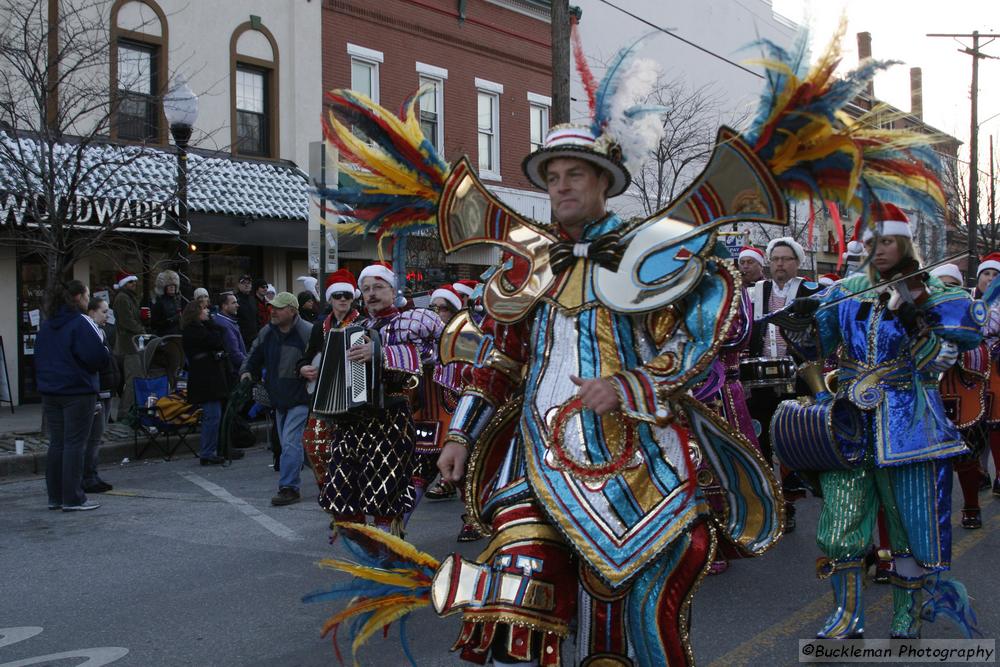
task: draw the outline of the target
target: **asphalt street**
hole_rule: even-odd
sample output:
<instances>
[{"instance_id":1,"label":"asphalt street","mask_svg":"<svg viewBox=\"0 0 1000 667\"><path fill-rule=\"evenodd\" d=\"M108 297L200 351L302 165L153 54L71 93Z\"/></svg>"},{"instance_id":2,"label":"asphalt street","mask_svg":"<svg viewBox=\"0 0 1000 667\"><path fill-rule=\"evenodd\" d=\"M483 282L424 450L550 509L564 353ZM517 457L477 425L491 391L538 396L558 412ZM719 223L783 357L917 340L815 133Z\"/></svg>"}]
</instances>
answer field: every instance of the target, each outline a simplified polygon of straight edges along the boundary
<instances>
[{"instance_id":1,"label":"asphalt street","mask_svg":"<svg viewBox=\"0 0 1000 667\"><path fill-rule=\"evenodd\" d=\"M301 595L329 586L336 575L315 566L318 559L343 552L328 544L327 518L311 498L283 509L269 506L277 482L268 454L258 447L230 467L202 467L192 457L104 468L103 477L115 485L114 492L97 497L104 505L97 511L73 514L48 511L42 477L0 481L0 667L35 665L195 666L304 666L337 664L330 641L319 637L319 629L334 607L302 604ZM817 550L812 537L820 502L810 499L799 503L799 529L761 558L735 562L725 574L706 579L694 598L692 629L694 652L700 666L797 665L798 638L810 638L831 608L828 586L813 575ZM1000 546L1000 503L984 493L984 530L968 531L955 526L954 575L969 587L985 638L996 637L1000 614L992 604L1000 595L996 564ZM457 501L421 504L410 524L408 538L419 547L441 557L454 550L473 556L484 543L455 544L461 508ZM456 618L440 619L427 609L413 615L406 629L419 666L464 665L447 651L459 630ZM394 626L386 639L376 636L358 655L361 665L394 667L405 664ZM888 587L872 585L867 588L867 637L887 636L891 595ZM925 626L926 638L960 638L960 633L945 621ZM304 470L303 483L312 483L310 471ZM341 646L349 660L349 646L341 637Z\"/></svg>"}]
</instances>

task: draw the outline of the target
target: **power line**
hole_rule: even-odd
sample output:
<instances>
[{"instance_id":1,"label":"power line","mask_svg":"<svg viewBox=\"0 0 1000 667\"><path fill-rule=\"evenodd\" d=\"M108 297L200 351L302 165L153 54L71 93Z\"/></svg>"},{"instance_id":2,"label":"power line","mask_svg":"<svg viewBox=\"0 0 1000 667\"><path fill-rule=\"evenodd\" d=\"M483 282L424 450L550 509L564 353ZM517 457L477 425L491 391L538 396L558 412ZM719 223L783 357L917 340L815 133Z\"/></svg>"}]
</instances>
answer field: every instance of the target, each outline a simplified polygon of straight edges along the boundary
<instances>
[{"instance_id":1,"label":"power line","mask_svg":"<svg viewBox=\"0 0 1000 667\"><path fill-rule=\"evenodd\" d=\"M607 0L598 0L602 3L636 20L684 43L704 53L729 64L754 76L763 79L764 76L742 65L695 43L678 35L673 32L635 14Z\"/></svg>"}]
</instances>

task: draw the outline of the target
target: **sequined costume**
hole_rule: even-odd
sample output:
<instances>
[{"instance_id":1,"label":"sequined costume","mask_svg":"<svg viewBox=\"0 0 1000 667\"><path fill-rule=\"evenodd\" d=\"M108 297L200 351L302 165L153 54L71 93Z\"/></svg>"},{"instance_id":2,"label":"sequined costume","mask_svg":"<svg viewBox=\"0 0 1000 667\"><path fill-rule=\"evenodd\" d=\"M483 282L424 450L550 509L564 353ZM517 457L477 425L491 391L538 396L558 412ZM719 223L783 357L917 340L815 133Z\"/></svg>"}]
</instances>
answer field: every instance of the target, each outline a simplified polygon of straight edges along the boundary
<instances>
[{"instance_id":1,"label":"sequined costume","mask_svg":"<svg viewBox=\"0 0 1000 667\"><path fill-rule=\"evenodd\" d=\"M733 272L723 267L684 303L636 316L619 312L596 300L592 278L600 265L582 258L563 277L562 285L517 322L505 325L488 316L482 325L485 350L496 360L476 367L454 414L448 436L474 446L469 472L470 511L492 531L492 539L473 567L482 576L521 582L525 597L508 597L506 587L488 590L484 599L463 609L464 626L457 644L465 659L481 663L489 657L519 661L539 659L543 665L560 664L560 645L575 618L578 652L571 664L630 665L630 651L643 655L638 664L686 664L691 660L687 637L690 592L704 573L715 547L715 530L704 520L709 510L692 479L701 451L682 422L710 412L699 403L674 403L710 364L737 314L739 292L731 292L724 303L710 297L713 280L733 281ZM571 376L611 378L621 401L621 412L599 416L581 407ZM622 221L612 214L585 227L582 242L594 241L621 228ZM756 505L750 512L773 532L780 531L774 503L769 514ZM508 277L516 284L522 280L515 261ZM756 456L745 440L740 455ZM764 474L762 461L757 460L755 476ZM708 326L699 336L695 319Z\"/></svg>"},{"instance_id":2,"label":"sequined costume","mask_svg":"<svg viewBox=\"0 0 1000 667\"><path fill-rule=\"evenodd\" d=\"M975 347L981 339L980 330L987 314L983 302L971 300L967 293L930 279L928 300L921 306L931 327L911 337L876 292L863 293L817 313L816 322L822 357L838 348L837 398L846 399L863 412L868 449L861 466L819 473L824 502L817 530L817 543L825 556L817 565L818 576L831 578L837 609L817 635L828 639L862 635L864 629L864 610L862 602L862 563L880 505L885 513L894 559L892 636L918 637L922 609L926 615L951 583L936 576L950 567L951 549L950 513L952 481L951 459L968 451L958 431L947 418L938 387L938 375L956 362L959 352ZM872 285L867 275L855 274L820 294L819 301L828 302ZM926 604L920 599L924 588L933 594ZM802 342L802 334L787 334Z\"/></svg>"}]
</instances>

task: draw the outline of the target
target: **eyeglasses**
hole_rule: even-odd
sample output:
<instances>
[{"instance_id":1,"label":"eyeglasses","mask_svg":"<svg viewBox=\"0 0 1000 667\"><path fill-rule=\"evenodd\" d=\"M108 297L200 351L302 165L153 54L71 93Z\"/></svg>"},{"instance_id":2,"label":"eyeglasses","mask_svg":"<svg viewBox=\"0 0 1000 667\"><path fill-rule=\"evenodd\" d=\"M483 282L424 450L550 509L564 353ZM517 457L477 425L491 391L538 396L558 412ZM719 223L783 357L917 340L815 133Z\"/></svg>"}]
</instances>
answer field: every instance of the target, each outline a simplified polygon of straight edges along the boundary
<instances>
[{"instance_id":1,"label":"eyeglasses","mask_svg":"<svg viewBox=\"0 0 1000 667\"><path fill-rule=\"evenodd\" d=\"M454 308L450 306L440 305L430 305L428 309L434 312L439 312L443 310L451 312L458 312Z\"/></svg>"},{"instance_id":2,"label":"eyeglasses","mask_svg":"<svg viewBox=\"0 0 1000 667\"><path fill-rule=\"evenodd\" d=\"M330 295L330 298L338 300L353 300L354 296L352 292L335 292Z\"/></svg>"}]
</instances>

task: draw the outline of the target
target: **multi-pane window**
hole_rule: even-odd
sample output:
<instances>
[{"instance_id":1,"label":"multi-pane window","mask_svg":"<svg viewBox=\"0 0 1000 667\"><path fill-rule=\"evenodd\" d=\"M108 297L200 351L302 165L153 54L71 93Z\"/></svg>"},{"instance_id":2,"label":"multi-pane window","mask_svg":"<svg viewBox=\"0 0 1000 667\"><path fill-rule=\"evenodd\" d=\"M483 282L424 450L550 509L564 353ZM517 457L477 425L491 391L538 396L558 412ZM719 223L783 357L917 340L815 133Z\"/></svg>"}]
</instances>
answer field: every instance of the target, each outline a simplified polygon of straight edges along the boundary
<instances>
[{"instance_id":1,"label":"multi-pane window","mask_svg":"<svg viewBox=\"0 0 1000 667\"><path fill-rule=\"evenodd\" d=\"M268 88L268 72L259 69L238 65L236 73L237 150L238 154L266 157L270 155L270 114Z\"/></svg>"},{"instance_id":2,"label":"multi-pane window","mask_svg":"<svg viewBox=\"0 0 1000 667\"><path fill-rule=\"evenodd\" d=\"M426 139L440 152L442 138L441 117L443 97L442 92L442 80L426 76L419 76L419 82L421 89L426 89L419 99L419 111L421 129Z\"/></svg>"},{"instance_id":3,"label":"multi-pane window","mask_svg":"<svg viewBox=\"0 0 1000 667\"><path fill-rule=\"evenodd\" d=\"M157 98L158 85L157 76L157 47L124 40L120 40L118 44L117 71L117 133L119 138L138 141L157 140L159 136L159 104Z\"/></svg>"},{"instance_id":4,"label":"multi-pane window","mask_svg":"<svg viewBox=\"0 0 1000 667\"><path fill-rule=\"evenodd\" d=\"M478 166L480 174L499 176L499 146L498 127L499 115L498 111L499 103L499 94L482 90L478 90Z\"/></svg>"},{"instance_id":5,"label":"multi-pane window","mask_svg":"<svg viewBox=\"0 0 1000 667\"><path fill-rule=\"evenodd\" d=\"M351 58L351 88L356 91L365 95L377 103L379 100L378 63L356 58Z\"/></svg>"},{"instance_id":6,"label":"multi-pane window","mask_svg":"<svg viewBox=\"0 0 1000 667\"><path fill-rule=\"evenodd\" d=\"M540 149L543 145L545 136L548 130L548 122L549 110L546 106L535 104L529 104L530 126L530 150L533 151Z\"/></svg>"}]
</instances>

